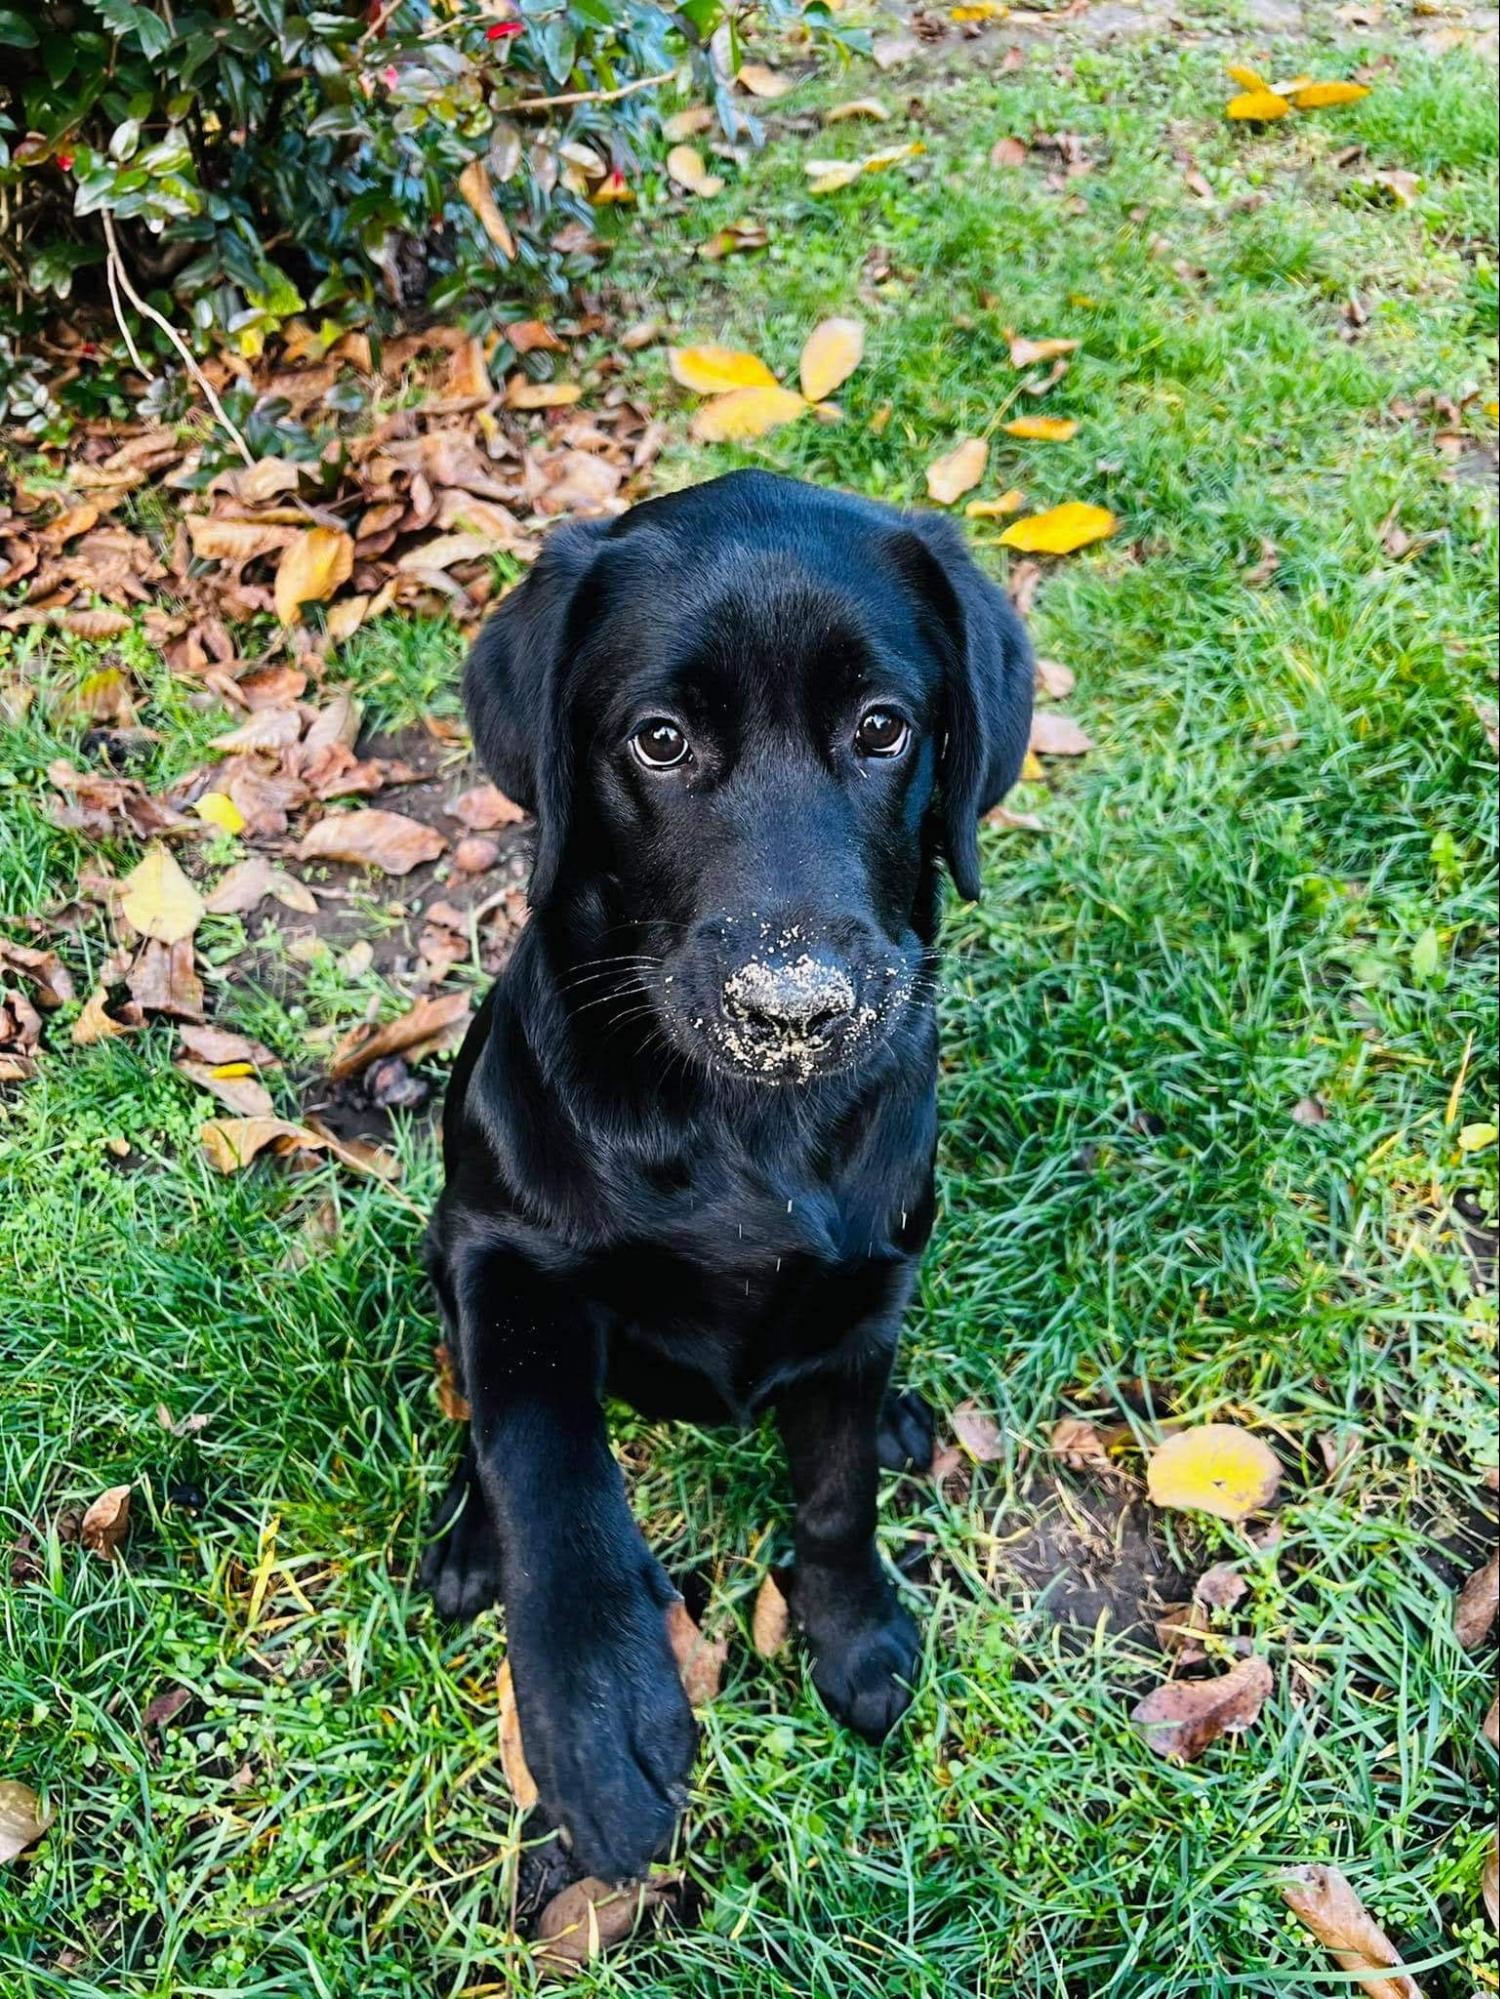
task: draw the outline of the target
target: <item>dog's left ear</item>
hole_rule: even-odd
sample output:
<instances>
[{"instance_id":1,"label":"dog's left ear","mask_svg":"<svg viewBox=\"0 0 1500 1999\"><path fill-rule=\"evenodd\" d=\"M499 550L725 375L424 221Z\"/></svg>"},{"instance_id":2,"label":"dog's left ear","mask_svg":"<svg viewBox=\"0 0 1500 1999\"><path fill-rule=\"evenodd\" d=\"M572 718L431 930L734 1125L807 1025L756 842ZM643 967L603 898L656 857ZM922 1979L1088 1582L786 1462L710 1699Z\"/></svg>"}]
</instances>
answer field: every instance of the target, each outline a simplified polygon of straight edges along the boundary
<instances>
[{"instance_id":1,"label":"dog's left ear","mask_svg":"<svg viewBox=\"0 0 1500 1999\"><path fill-rule=\"evenodd\" d=\"M959 893L970 902L980 898L981 884L977 828L980 817L1000 801L1019 775L1028 745L1034 694L1034 660L1024 626L1007 596L977 568L955 523L936 515L911 514L895 539L894 558L921 595L946 658L947 703L939 775L944 840L950 871Z\"/></svg>"},{"instance_id":2,"label":"dog's left ear","mask_svg":"<svg viewBox=\"0 0 1500 1999\"><path fill-rule=\"evenodd\" d=\"M590 610L588 576L606 522L570 522L551 531L531 572L488 619L468 658L463 679L464 700L480 760L504 792L538 819L537 850L530 885L530 901L540 903L555 880L566 835L572 778L571 747L563 718L566 663Z\"/></svg>"}]
</instances>

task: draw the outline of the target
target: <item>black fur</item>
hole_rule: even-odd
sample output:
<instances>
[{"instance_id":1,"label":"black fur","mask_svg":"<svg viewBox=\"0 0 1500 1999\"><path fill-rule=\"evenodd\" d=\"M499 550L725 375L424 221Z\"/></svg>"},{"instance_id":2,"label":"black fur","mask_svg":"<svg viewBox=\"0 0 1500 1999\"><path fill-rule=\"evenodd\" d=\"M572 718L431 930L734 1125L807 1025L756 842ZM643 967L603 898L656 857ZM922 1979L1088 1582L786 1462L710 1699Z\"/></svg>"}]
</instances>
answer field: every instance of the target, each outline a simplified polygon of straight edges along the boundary
<instances>
[{"instance_id":1,"label":"black fur","mask_svg":"<svg viewBox=\"0 0 1500 1999\"><path fill-rule=\"evenodd\" d=\"M424 1566L440 1609L462 1617L503 1595L525 1747L545 1805L589 1871L615 1879L640 1872L672 1834L696 1740L665 1637L670 1584L632 1520L601 1406L614 1393L650 1415L745 1423L772 1409L783 1434L796 1504L793 1607L823 1699L857 1730L878 1739L906 1708L919 1640L874 1550L877 1467L930 1460L931 1423L918 1399L887 1388L903 1313L932 1220L936 1047L932 1002L941 858L966 896L980 891L975 823L1017 776L1028 735L1033 662L1014 610L972 564L952 524L757 473L740 473L641 506L615 521L562 527L474 646L464 686L479 751L502 788L538 814L532 919L462 1049L445 1110L446 1188L430 1230L429 1261L472 1412L471 1437ZM662 717L688 738L692 760L670 771L643 768L629 741L643 722ZM911 725L902 755L860 754L854 732L872 707Z\"/></svg>"}]
</instances>

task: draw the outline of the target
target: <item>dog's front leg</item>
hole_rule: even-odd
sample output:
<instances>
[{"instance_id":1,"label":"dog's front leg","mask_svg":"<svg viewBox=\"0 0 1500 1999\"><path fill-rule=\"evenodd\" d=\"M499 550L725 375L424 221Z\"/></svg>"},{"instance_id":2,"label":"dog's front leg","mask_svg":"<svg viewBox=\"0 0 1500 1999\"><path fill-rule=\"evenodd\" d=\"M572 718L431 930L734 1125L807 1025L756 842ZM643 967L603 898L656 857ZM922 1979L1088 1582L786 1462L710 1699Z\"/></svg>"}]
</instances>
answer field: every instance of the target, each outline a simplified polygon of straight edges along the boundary
<instances>
[{"instance_id":1,"label":"dog's front leg","mask_svg":"<svg viewBox=\"0 0 1500 1999\"><path fill-rule=\"evenodd\" d=\"M500 1579L524 1748L545 1808L569 1833L577 1856L590 1873L615 1881L642 1873L669 1837L684 1797L697 1735L669 1648L665 1611L675 1593L631 1516L599 1401L603 1372L602 1333L582 1303L513 1255L488 1251L472 1256L455 1283L464 1380L471 1407L471 1445L480 1493L499 1539Z\"/></svg>"},{"instance_id":2,"label":"dog's front leg","mask_svg":"<svg viewBox=\"0 0 1500 1999\"><path fill-rule=\"evenodd\" d=\"M777 1403L777 1415L796 1496L792 1609L812 1652L814 1685L839 1719L874 1741L884 1736L907 1707L921 1647L916 1626L899 1604L874 1542L878 1473L877 1437L891 1356L884 1345L847 1371L810 1376L793 1384Z\"/></svg>"}]
</instances>

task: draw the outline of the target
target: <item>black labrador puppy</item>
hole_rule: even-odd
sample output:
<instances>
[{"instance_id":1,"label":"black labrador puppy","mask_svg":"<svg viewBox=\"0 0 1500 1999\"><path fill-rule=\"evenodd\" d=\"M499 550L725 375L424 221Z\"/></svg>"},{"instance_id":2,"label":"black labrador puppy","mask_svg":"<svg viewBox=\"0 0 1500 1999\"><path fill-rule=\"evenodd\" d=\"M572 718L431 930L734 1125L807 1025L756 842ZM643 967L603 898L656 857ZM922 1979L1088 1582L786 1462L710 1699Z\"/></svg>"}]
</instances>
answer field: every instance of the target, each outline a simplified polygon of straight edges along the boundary
<instances>
[{"instance_id":1,"label":"black labrador puppy","mask_svg":"<svg viewBox=\"0 0 1500 1999\"><path fill-rule=\"evenodd\" d=\"M976 822L1017 777L1028 739L1034 667L1021 623L949 521L746 471L641 505L617 520L562 525L475 644L464 685L477 746L496 782L538 819L530 922L467 1036L444 1113L446 1186L429 1232L429 1264L472 1415L468 1449L444 1504L423 1573L442 1612L462 1619L503 1598L525 1749L545 1806L591 1874L640 1874L671 1834L693 1758L696 1730L669 1651L664 1611L675 1591L632 1519L601 1403L618 1394L648 1416L746 1424L769 1408L781 1427L795 1498L793 1609L824 1702L858 1732L878 1740L906 1708L920 1644L874 1546L878 1466L931 1460L931 1415L889 1386L901 1319L932 1220L937 1048L933 1005L942 859L965 898L980 894Z\"/></svg>"}]
</instances>

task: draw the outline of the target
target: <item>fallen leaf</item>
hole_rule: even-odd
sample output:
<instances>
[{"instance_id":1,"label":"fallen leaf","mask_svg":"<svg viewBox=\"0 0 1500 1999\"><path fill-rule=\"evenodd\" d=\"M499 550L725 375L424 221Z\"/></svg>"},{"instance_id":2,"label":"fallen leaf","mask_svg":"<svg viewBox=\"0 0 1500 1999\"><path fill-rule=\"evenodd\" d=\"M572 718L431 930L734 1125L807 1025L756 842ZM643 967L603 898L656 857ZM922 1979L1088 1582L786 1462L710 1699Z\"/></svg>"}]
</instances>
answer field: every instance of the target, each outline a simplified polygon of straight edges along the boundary
<instances>
[{"instance_id":1,"label":"fallen leaf","mask_svg":"<svg viewBox=\"0 0 1500 1999\"><path fill-rule=\"evenodd\" d=\"M1002 804L991 808L984 818L984 824L1001 829L1039 833L1046 830L1044 823L1037 814L1014 810Z\"/></svg>"},{"instance_id":2,"label":"fallen leaf","mask_svg":"<svg viewBox=\"0 0 1500 1999\"><path fill-rule=\"evenodd\" d=\"M1003 1434L994 1417L982 1411L974 1400L966 1400L952 1410L951 1421L954 1435L972 1458L981 1463L995 1462L1004 1456Z\"/></svg>"},{"instance_id":3,"label":"fallen leaf","mask_svg":"<svg viewBox=\"0 0 1500 1999\"><path fill-rule=\"evenodd\" d=\"M1248 66L1239 64L1228 64L1225 73L1246 92L1270 91L1271 85L1259 72Z\"/></svg>"},{"instance_id":4,"label":"fallen leaf","mask_svg":"<svg viewBox=\"0 0 1500 1999\"><path fill-rule=\"evenodd\" d=\"M1016 418L1001 426L1005 433L1025 440L1040 441L1067 442L1075 436L1079 428L1078 421L1071 418L1040 416Z\"/></svg>"},{"instance_id":5,"label":"fallen leaf","mask_svg":"<svg viewBox=\"0 0 1500 1999\"><path fill-rule=\"evenodd\" d=\"M974 519L987 519L1004 518L1019 512L1026 502L1024 493L1018 488L1011 488L995 498L969 501L964 508L966 517Z\"/></svg>"},{"instance_id":6,"label":"fallen leaf","mask_svg":"<svg viewBox=\"0 0 1500 1999\"><path fill-rule=\"evenodd\" d=\"M667 1883L648 1879L616 1887L594 1877L584 1877L565 1888L544 1907L536 1922L533 1952L543 1970L567 1974L597 1958L601 1953L629 1937L644 1914L667 1899Z\"/></svg>"},{"instance_id":7,"label":"fallen leaf","mask_svg":"<svg viewBox=\"0 0 1500 1999\"><path fill-rule=\"evenodd\" d=\"M1037 691L1051 699L1065 699L1075 691L1076 677L1072 669L1063 663L1044 657L1037 657L1035 661L1035 678Z\"/></svg>"},{"instance_id":8,"label":"fallen leaf","mask_svg":"<svg viewBox=\"0 0 1500 1999\"><path fill-rule=\"evenodd\" d=\"M237 836L245 830L247 822L243 813L228 794L209 790L193 802L192 809L200 819L217 830Z\"/></svg>"},{"instance_id":9,"label":"fallen leaf","mask_svg":"<svg viewBox=\"0 0 1500 1999\"><path fill-rule=\"evenodd\" d=\"M940 504L950 505L980 482L984 475L988 459L988 444L981 438L965 438L949 452L928 464L925 476L929 497Z\"/></svg>"},{"instance_id":10,"label":"fallen leaf","mask_svg":"<svg viewBox=\"0 0 1500 1999\"><path fill-rule=\"evenodd\" d=\"M807 338L800 357L799 372L803 396L810 402L822 401L842 385L859 365L863 356L865 335L862 323L852 318L834 317L821 322Z\"/></svg>"},{"instance_id":11,"label":"fallen leaf","mask_svg":"<svg viewBox=\"0 0 1500 1999\"><path fill-rule=\"evenodd\" d=\"M436 1397L440 1413L450 1421L466 1422L471 1419L471 1407L458 1386L451 1350L444 1342L433 1347ZM502 1676L506 1669L502 1666Z\"/></svg>"},{"instance_id":12,"label":"fallen leaf","mask_svg":"<svg viewBox=\"0 0 1500 1999\"><path fill-rule=\"evenodd\" d=\"M742 388L714 398L696 410L689 427L691 435L702 442L740 441L757 438L804 415L810 406L796 392L774 385Z\"/></svg>"},{"instance_id":13,"label":"fallen leaf","mask_svg":"<svg viewBox=\"0 0 1500 1999\"><path fill-rule=\"evenodd\" d=\"M278 1153L300 1149L321 1149L322 1142L309 1127L279 1117L254 1116L211 1120L200 1126L200 1138L205 1155L216 1172L227 1174L243 1170L264 1150L270 1149Z\"/></svg>"},{"instance_id":14,"label":"fallen leaf","mask_svg":"<svg viewBox=\"0 0 1500 1999\"><path fill-rule=\"evenodd\" d=\"M778 1654L787 1642L790 1618L788 1602L773 1573L768 1573L759 1587L752 1612L751 1635L753 1648L759 1657L768 1660Z\"/></svg>"},{"instance_id":15,"label":"fallen leaf","mask_svg":"<svg viewBox=\"0 0 1500 1999\"><path fill-rule=\"evenodd\" d=\"M1263 123L1273 122L1288 115L1292 107L1288 100L1265 88L1247 91L1231 99L1226 106L1226 115L1230 120Z\"/></svg>"},{"instance_id":16,"label":"fallen leaf","mask_svg":"<svg viewBox=\"0 0 1500 1999\"><path fill-rule=\"evenodd\" d=\"M729 255L766 247L770 240L769 230L764 224L745 218L739 218L721 228L697 247L694 254L701 259L712 262L719 261Z\"/></svg>"},{"instance_id":17,"label":"fallen leaf","mask_svg":"<svg viewBox=\"0 0 1500 1999\"><path fill-rule=\"evenodd\" d=\"M1375 172L1368 177L1368 184L1390 194L1398 207L1411 206L1422 185L1420 176L1411 171L1402 169L1390 169Z\"/></svg>"},{"instance_id":18,"label":"fallen leaf","mask_svg":"<svg viewBox=\"0 0 1500 1999\"><path fill-rule=\"evenodd\" d=\"M663 121L661 129L664 138L670 143L677 143L711 129L715 122L715 114L709 106L693 106L671 115Z\"/></svg>"},{"instance_id":19,"label":"fallen leaf","mask_svg":"<svg viewBox=\"0 0 1500 1999\"><path fill-rule=\"evenodd\" d=\"M134 1031L144 1024L139 1007L131 1006L118 1018L109 1009L109 990L102 982L89 996L71 1029L70 1038L75 1046L89 1046L103 1040L119 1037Z\"/></svg>"},{"instance_id":20,"label":"fallen leaf","mask_svg":"<svg viewBox=\"0 0 1500 1999\"><path fill-rule=\"evenodd\" d=\"M1500 1752L1500 1697L1497 1697L1491 1704L1485 1715L1481 1730L1482 1735L1492 1748Z\"/></svg>"},{"instance_id":21,"label":"fallen leaf","mask_svg":"<svg viewBox=\"0 0 1500 1999\"><path fill-rule=\"evenodd\" d=\"M752 354L717 345L709 344L668 350L669 367L674 379L683 386L701 394L718 395L743 388L778 388L776 379L764 362Z\"/></svg>"},{"instance_id":22,"label":"fallen leaf","mask_svg":"<svg viewBox=\"0 0 1500 1999\"><path fill-rule=\"evenodd\" d=\"M22 945L0 936L0 970L25 980L33 987L38 1006L50 1011L71 1001L75 995L73 980L55 952Z\"/></svg>"},{"instance_id":23,"label":"fallen leaf","mask_svg":"<svg viewBox=\"0 0 1500 1999\"><path fill-rule=\"evenodd\" d=\"M43 1836L53 1821L54 1813L29 1786L15 1780L0 1780L0 1866L12 1862Z\"/></svg>"},{"instance_id":24,"label":"fallen leaf","mask_svg":"<svg viewBox=\"0 0 1500 1999\"><path fill-rule=\"evenodd\" d=\"M279 622L286 628L299 622L305 603L326 601L351 577L354 560L353 538L341 529L316 526L301 532L285 548L277 567L274 585L274 606Z\"/></svg>"},{"instance_id":25,"label":"fallen leaf","mask_svg":"<svg viewBox=\"0 0 1500 1999\"><path fill-rule=\"evenodd\" d=\"M1266 1660L1255 1655L1237 1662L1227 1673L1208 1680L1169 1680L1138 1703L1130 1715L1151 1751L1173 1761L1189 1763L1223 1735L1243 1731L1255 1722L1274 1682Z\"/></svg>"},{"instance_id":26,"label":"fallen leaf","mask_svg":"<svg viewBox=\"0 0 1500 1999\"><path fill-rule=\"evenodd\" d=\"M188 937L169 944L148 938L125 973L125 984L133 1002L144 1013L156 1013L191 1022L203 1019L205 994L195 966L193 943Z\"/></svg>"},{"instance_id":27,"label":"fallen leaf","mask_svg":"<svg viewBox=\"0 0 1500 1999\"><path fill-rule=\"evenodd\" d=\"M856 160L844 162L821 161L808 163L806 169L810 176L809 193L816 196L837 191L853 184L862 176L863 163Z\"/></svg>"},{"instance_id":28,"label":"fallen leaf","mask_svg":"<svg viewBox=\"0 0 1500 1999\"><path fill-rule=\"evenodd\" d=\"M151 846L141 861L121 883L120 907L134 929L145 937L169 944L191 937L205 913L205 903L166 845L158 843Z\"/></svg>"},{"instance_id":29,"label":"fallen leaf","mask_svg":"<svg viewBox=\"0 0 1500 1999\"><path fill-rule=\"evenodd\" d=\"M1230 1610L1248 1593L1249 1585L1237 1569L1230 1563L1218 1563L1203 1572L1193 1589L1193 1600L1200 1605L1211 1609Z\"/></svg>"},{"instance_id":30,"label":"fallen leaf","mask_svg":"<svg viewBox=\"0 0 1500 1999\"><path fill-rule=\"evenodd\" d=\"M331 1059L329 1074L333 1081L342 1081L378 1059L401 1052L413 1063L439 1047L452 1045L460 1037L470 1009L470 997L465 991L420 999L401 1016L380 1026L362 1022L342 1038Z\"/></svg>"},{"instance_id":31,"label":"fallen leaf","mask_svg":"<svg viewBox=\"0 0 1500 1999\"><path fill-rule=\"evenodd\" d=\"M736 74L736 82L749 93L764 100L777 100L795 88L800 79L787 76L758 61L742 64Z\"/></svg>"},{"instance_id":32,"label":"fallen leaf","mask_svg":"<svg viewBox=\"0 0 1500 1999\"><path fill-rule=\"evenodd\" d=\"M488 832L504 826L521 823L526 816L522 808L511 800L492 783L485 783L465 791L454 799L446 809L449 815L457 819L471 832Z\"/></svg>"},{"instance_id":33,"label":"fallen leaf","mask_svg":"<svg viewBox=\"0 0 1500 1999\"><path fill-rule=\"evenodd\" d=\"M216 1025L182 1025L177 1031L181 1048L194 1060L218 1066L244 1064L253 1069L277 1069L282 1065L270 1047L250 1037Z\"/></svg>"},{"instance_id":34,"label":"fallen leaf","mask_svg":"<svg viewBox=\"0 0 1500 1999\"><path fill-rule=\"evenodd\" d=\"M1236 1522L1272 1503L1282 1472L1277 1458L1263 1441L1235 1425L1210 1424L1187 1428L1168 1438L1150 1454L1147 1471L1149 1498L1158 1507L1207 1513Z\"/></svg>"},{"instance_id":35,"label":"fallen leaf","mask_svg":"<svg viewBox=\"0 0 1500 1999\"><path fill-rule=\"evenodd\" d=\"M1350 81L1333 80L1304 84L1290 93L1292 103L1300 110L1314 109L1357 101L1370 95L1370 87Z\"/></svg>"},{"instance_id":36,"label":"fallen leaf","mask_svg":"<svg viewBox=\"0 0 1500 1999\"><path fill-rule=\"evenodd\" d=\"M1093 740L1075 719L1058 710L1038 707L1033 713L1029 747L1039 755L1068 756L1083 755L1094 747Z\"/></svg>"},{"instance_id":37,"label":"fallen leaf","mask_svg":"<svg viewBox=\"0 0 1500 1999\"><path fill-rule=\"evenodd\" d=\"M457 185L459 193L478 219L485 235L506 261L513 261L517 253L515 239L493 193L486 161L481 155L470 161L458 176Z\"/></svg>"},{"instance_id":38,"label":"fallen leaf","mask_svg":"<svg viewBox=\"0 0 1500 1999\"><path fill-rule=\"evenodd\" d=\"M537 1802L539 1793L525 1758L511 1664L508 1656L500 1666L497 1681L499 1748L502 1772L517 1810L528 1813Z\"/></svg>"},{"instance_id":39,"label":"fallen leaf","mask_svg":"<svg viewBox=\"0 0 1500 1999\"><path fill-rule=\"evenodd\" d=\"M106 1560L113 1560L128 1531L130 1511L131 1488L128 1484L107 1489L85 1511L79 1527L79 1539L86 1549Z\"/></svg>"},{"instance_id":40,"label":"fallen leaf","mask_svg":"<svg viewBox=\"0 0 1500 1999\"><path fill-rule=\"evenodd\" d=\"M1327 1121L1329 1113L1326 1107L1316 1095L1309 1095L1298 1100L1294 1105L1290 1114L1292 1122L1305 1127L1314 1127Z\"/></svg>"},{"instance_id":41,"label":"fallen leaf","mask_svg":"<svg viewBox=\"0 0 1500 1999\"><path fill-rule=\"evenodd\" d=\"M1105 508L1082 502L1068 502L1052 509L1016 522L1001 535L999 544L1028 553L1063 555L1113 535L1119 525L1116 517Z\"/></svg>"},{"instance_id":42,"label":"fallen leaf","mask_svg":"<svg viewBox=\"0 0 1500 1999\"><path fill-rule=\"evenodd\" d=\"M1018 137L1006 136L997 141L991 149L989 156L991 166L1001 169L1017 168L1025 164L1029 150L1026 142Z\"/></svg>"},{"instance_id":43,"label":"fallen leaf","mask_svg":"<svg viewBox=\"0 0 1500 1999\"><path fill-rule=\"evenodd\" d=\"M171 1686L154 1696L143 1711L142 1724L146 1731L161 1735L169 1723L189 1705L194 1697L190 1689L180 1686Z\"/></svg>"},{"instance_id":44,"label":"fallen leaf","mask_svg":"<svg viewBox=\"0 0 1500 1999\"><path fill-rule=\"evenodd\" d=\"M518 374L511 377L506 386L506 402L508 407L520 411L532 411L569 406L581 399L582 391L580 384L564 381L532 381Z\"/></svg>"},{"instance_id":45,"label":"fallen leaf","mask_svg":"<svg viewBox=\"0 0 1500 1999\"><path fill-rule=\"evenodd\" d=\"M1009 356L1012 366L1019 369L1025 368L1070 354L1078 349L1081 343L1077 338L1055 337L1031 338L1010 334L1009 339Z\"/></svg>"},{"instance_id":46,"label":"fallen leaf","mask_svg":"<svg viewBox=\"0 0 1500 1999\"><path fill-rule=\"evenodd\" d=\"M1055 1422L1049 1434L1049 1451L1072 1470L1109 1469L1110 1461L1102 1439L1095 1425L1084 1419L1068 1417Z\"/></svg>"},{"instance_id":47,"label":"fallen leaf","mask_svg":"<svg viewBox=\"0 0 1500 1999\"><path fill-rule=\"evenodd\" d=\"M725 183L722 177L709 172L701 155L695 147L687 144L680 144L673 147L667 155L666 168L669 178L680 187L701 197L710 198L722 192Z\"/></svg>"},{"instance_id":48,"label":"fallen leaf","mask_svg":"<svg viewBox=\"0 0 1500 1999\"><path fill-rule=\"evenodd\" d=\"M1400 1956L1338 1867L1311 1863L1291 1870L1281 1883L1282 1896L1292 1911L1344 1970L1355 1974L1359 1985L1371 1999L1423 1999L1419 1987L1402 1965Z\"/></svg>"},{"instance_id":49,"label":"fallen leaf","mask_svg":"<svg viewBox=\"0 0 1500 1999\"><path fill-rule=\"evenodd\" d=\"M245 1073L246 1064L216 1065L179 1057L174 1065L180 1074L213 1096L240 1118L274 1118L275 1110L271 1094L252 1072Z\"/></svg>"},{"instance_id":50,"label":"fallen leaf","mask_svg":"<svg viewBox=\"0 0 1500 1999\"><path fill-rule=\"evenodd\" d=\"M684 1601L679 1596L669 1603L666 1613L667 1637L689 1705L696 1707L709 1704L718 1694L728 1653L727 1639L708 1640L692 1617Z\"/></svg>"},{"instance_id":51,"label":"fallen leaf","mask_svg":"<svg viewBox=\"0 0 1500 1999\"><path fill-rule=\"evenodd\" d=\"M823 112L823 124L831 125L854 120L867 120L875 122L887 122L892 115L889 109L881 100L870 96L840 103Z\"/></svg>"},{"instance_id":52,"label":"fallen leaf","mask_svg":"<svg viewBox=\"0 0 1500 1999\"><path fill-rule=\"evenodd\" d=\"M438 831L402 814L373 808L325 816L304 834L296 850L298 860L330 860L371 867L393 875L404 875L417 865L437 859L448 843Z\"/></svg>"},{"instance_id":53,"label":"fallen leaf","mask_svg":"<svg viewBox=\"0 0 1500 1999\"><path fill-rule=\"evenodd\" d=\"M876 38L872 44L870 52L873 60L882 71L901 66L919 57L921 53L921 44L915 36L907 34L894 34Z\"/></svg>"},{"instance_id":54,"label":"fallen leaf","mask_svg":"<svg viewBox=\"0 0 1500 1999\"><path fill-rule=\"evenodd\" d=\"M1500 1555L1492 1555L1488 1562L1475 1570L1464 1583L1454 1607L1453 1626L1455 1639L1466 1650L1474 1650L1487 1636L1500 1608Z\"/></svg>"}]
</instances>

